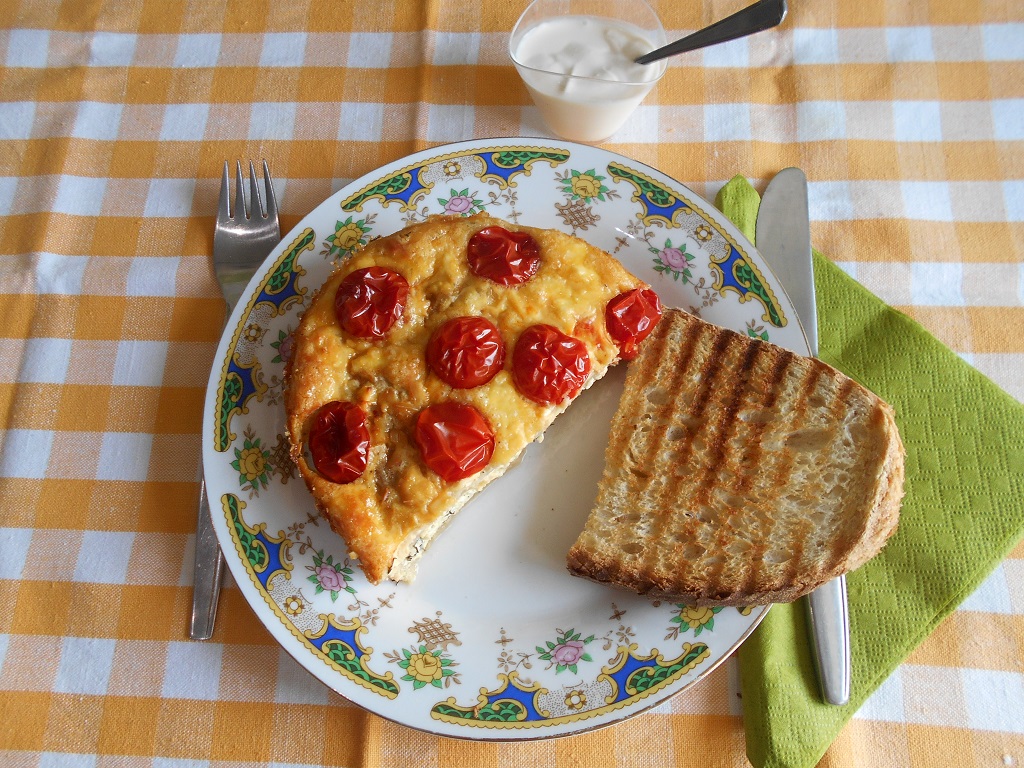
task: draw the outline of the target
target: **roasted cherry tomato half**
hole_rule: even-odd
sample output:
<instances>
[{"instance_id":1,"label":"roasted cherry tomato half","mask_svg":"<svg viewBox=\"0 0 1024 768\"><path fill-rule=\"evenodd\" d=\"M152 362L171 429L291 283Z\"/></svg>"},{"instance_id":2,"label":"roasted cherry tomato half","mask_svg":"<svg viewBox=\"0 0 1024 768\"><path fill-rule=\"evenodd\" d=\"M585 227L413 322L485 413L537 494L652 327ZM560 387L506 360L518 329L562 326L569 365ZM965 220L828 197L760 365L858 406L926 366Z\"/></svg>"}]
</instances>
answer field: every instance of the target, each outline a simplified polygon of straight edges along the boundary
<instances>
[{"instance_id":1,"label":"roasted cherry tomato half","mask_svg":"<svg viewBox=\"0 0 1024 768\"><path fill-rule=\"evenodd\" d=\"M477 409L472 406L451 401L447 401L426 407L419 414L416 421L415 438L427 466L446 481L453 482L469 477L482 469L490 462L495 444L495 436L489 424Z\"/></svg>"},{"instance_id":2,"label":"roasted cherry tomato half","mask_svg":"<svg viewBox=\"0 0 1024 768\"><path fill-rule=\"evenodd\" d=\"M607 304L605 315L607 330L619 347L621 360L629 360L635 358L639 351L639 345L653 330L662 314L661 303L656 293L651 288L637 288L618 295Z\"/></svg>"},{"instance_id":3,"label":"roasted cherry tomato half","mask_svg":"<svg viewBox=\"0 0 1024 768\"><path fill-rule=\"evenodd\" d=\"M476 316L464 316L447 321L434 331L426 348L426 359L429 366L441 379L454 388L468 389L487 383L501 370L505 359L505 345L497 328L485 318Z\"/></svg>"},{"instance_id":4,"label":"roasted cherry tomato half","mask_svg":"<svg viewBox=\"0 0 1024 768\"><path fill-rule=\"evenodd\" d=\"M382 338L402 316L409 291L408 281L399 273L383 267L371 266L351 273L339 284L335 298L335 311L339 324L350 335L360 338Z\"/></svg>"},{"instance_id":5,"label":"roasted cherry tomato half","mask_svg":"<svg viewBox=\"0 0 1024 768\"><path fill-rule=\"evenodd\" d=\"M370 444L370 436L366 424L366 415L359 406L348 402L332 401L321 406L315 414L309 433L308 441L309 453L315 470L331 482L342 484L349 483L360 477L367 467Z\"/></svg>"},{"instance_id":6,"label":"roasted cherry tomato half","mask_svg":"<svg viewBox=\"0 0 1024 768\"><path fill-rule=\"evenodd\" d=\"M568 335L549 325L534 325L529 327L520 335L513 352L512 365L513 381L519 392L529 399L544 405L557 404L575 396L582 388L591 370L590 356L586 345L580 340Z\"/></svg>"},{"instance_id":7,"label":"roasted cherry tomato half","mask_svg":"<svg viewBox=\"0 0 1024 768\"><path fill-rule=\"evenodd\" d=\"M531 235L521 232L512 232L500 226L491 226L478 231L470 238L467 248L468 261L472 272L477 276L489 279L503 286L517 285L528 281L537 271L540 261L539 246Z\"/></svg>"}]
</instances>

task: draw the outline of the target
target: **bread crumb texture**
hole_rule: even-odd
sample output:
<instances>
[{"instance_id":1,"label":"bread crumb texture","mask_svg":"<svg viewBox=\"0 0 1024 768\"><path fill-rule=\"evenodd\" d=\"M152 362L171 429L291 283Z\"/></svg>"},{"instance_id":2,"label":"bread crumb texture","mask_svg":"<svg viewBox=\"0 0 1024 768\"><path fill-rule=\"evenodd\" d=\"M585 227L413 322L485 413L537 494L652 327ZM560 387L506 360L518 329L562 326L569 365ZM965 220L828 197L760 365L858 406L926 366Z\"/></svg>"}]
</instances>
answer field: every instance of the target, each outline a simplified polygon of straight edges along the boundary
<instances>
[{"instance_id":1,"label":"bread crumb texture","mask_svg":"<svg viewBox=\"0 0 1024 768\"><path fill-rule=\"evenodd\" d=\"M597 502L567 560L571 573L639 592L700 605L749 605L792 601L834 577L854 569L876 555L897 526L904 474L904 452L890 407L867 389L824 363L708 323L680 310L669 310L632 365L613 425Z\"/></svg>"}]
</instances>

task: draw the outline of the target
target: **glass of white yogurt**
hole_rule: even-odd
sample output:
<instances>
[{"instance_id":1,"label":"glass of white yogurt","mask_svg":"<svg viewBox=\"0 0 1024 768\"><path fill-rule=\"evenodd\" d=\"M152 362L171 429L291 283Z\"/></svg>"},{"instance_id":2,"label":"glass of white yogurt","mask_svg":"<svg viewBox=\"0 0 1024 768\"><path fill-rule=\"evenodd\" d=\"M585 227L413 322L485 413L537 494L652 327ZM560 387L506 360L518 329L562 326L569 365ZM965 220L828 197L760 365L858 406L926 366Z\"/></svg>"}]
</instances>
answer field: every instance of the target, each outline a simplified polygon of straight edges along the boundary
<instances>
[{"instance_id":1,"label":"glass of white yogurt","mask_svg":"<svg viewBox=\"0 0 1024 768\"><path fill-rule=\"evenodd\" d=\"M534 0L523 13L512 32L509 44L510 56L549 129L561 138L588 143L598 143L607 139L622 126L664 73L666 64L664 60L647 65L634 64L634 59L666 44L665 32L656 14L644 0Z\"/></svg>"}]
</instances>

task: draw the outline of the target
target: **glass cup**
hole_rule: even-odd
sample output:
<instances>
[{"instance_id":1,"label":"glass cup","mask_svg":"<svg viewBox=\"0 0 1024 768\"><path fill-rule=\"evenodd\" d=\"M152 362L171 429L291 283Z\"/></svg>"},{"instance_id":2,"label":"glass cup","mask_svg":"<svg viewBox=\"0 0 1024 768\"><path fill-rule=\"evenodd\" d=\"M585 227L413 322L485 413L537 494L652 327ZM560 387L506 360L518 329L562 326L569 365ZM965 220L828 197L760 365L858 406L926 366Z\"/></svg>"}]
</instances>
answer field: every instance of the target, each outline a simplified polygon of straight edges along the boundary
<instances>
[{"instance_id":1,"label":"glass cup","mask_svg":"<svg viewBox=\"0 0 1024 768\"><path fill-rule=\"evenodd\" d=\"M598 143L607 139L621 127L662 76L666 68L665 60L648 65L635 65L632 59L666 44L665 32L655 12L644 0L535 0L526 9L513 29L509 44L510 57L548 128L561 138L587 143Z\"/></svg>"}]
</instances>

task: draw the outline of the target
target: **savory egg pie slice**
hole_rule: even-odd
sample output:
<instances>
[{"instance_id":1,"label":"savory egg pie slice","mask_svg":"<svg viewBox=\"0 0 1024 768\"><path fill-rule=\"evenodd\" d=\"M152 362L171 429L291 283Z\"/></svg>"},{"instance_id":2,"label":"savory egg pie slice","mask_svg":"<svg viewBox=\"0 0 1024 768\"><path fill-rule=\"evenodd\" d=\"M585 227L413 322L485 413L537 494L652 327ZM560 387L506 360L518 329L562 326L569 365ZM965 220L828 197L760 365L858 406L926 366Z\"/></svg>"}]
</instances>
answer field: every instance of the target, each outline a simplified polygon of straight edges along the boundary
<instances>
[{"instance_id":1,"label":"savory egg pie slice","mask_svg":"<svg viewBox=\"0 0 1024 768\"><path fill-rule=\"evenodd\" d=\"M286 410L293 457L321 513L341 536L371 582L413 580L423 550L468 500L507 470L527 445L538 439L556 416L619 359L632 357L662 313L656 294L607 253L563 232L514 225L485 215L468 217L438 216L374 241L340 264L313 299L295 333L287 377Z\"/></svg>"}]
</instances>

